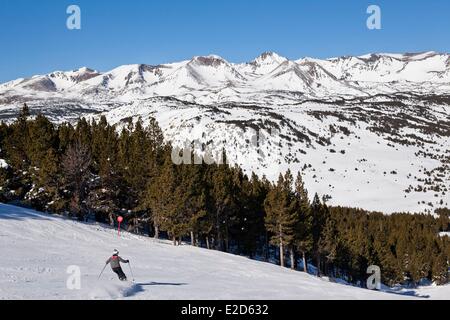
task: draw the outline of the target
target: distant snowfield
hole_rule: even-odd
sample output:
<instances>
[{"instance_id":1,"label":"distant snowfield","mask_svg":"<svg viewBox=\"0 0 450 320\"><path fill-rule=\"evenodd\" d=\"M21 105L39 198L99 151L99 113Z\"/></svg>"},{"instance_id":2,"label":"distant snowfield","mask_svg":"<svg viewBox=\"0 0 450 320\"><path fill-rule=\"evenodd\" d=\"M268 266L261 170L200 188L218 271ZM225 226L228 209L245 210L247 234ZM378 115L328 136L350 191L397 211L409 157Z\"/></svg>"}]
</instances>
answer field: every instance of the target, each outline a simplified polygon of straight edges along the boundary
<instances>
[{"instance_id":1,"label":"distant snowfield","mask_svg":"<svg viewBox=\"0 0 450 320\"><path fill-rule=\"evenodd\" d=\"M402 291L398 294L372 291L329 282L303 273L281 268L272 264L254 261L246 258L188 246L173 247L171 243L125 233L119 238L115 230L96 224L85 224L36 212L31 210L0 204L0 251L3 257L0 267L0 299L109 299L193 299L286 299L293 300L316 299L366 299L375 300L408 299L450 299L450 286L421 288L417 290ZM124 258L131 260L135 283L121 283L108 267L101 279L97 278L111 252L116 247ZM68 277L67 268L73 265L79 266L81 270L81 290L68 290L66 284ZM123 268L131 280L130 268L125 264Z\"/></svg>"},{"instance_id":2,"label":"distant snowfield","mask_svg":"<svg viewBox=\"0 0 450 320\"><path fill-rule=\"evenodd\" d=\"M177 102L169 102L155 99L150 102L139 102L114 109L104 114L110 123L121 125L121 120L141 116L144 120L154 116L163 130L166 140L171 141L173 146L184 147L187 137L193 141L199 141L207 145L212 141L217 144L210 147L216 152L221 152L223 146L227 152L227 157L232 165L237 164L249 175L253 172L266 177L271 181L277 181L278 175L289 169L295 174L301 171L311 197L315 194L333 196L328 204L363 208L370 211L380 211L387 214L398 212L421 212L432 211L436 208L450 205L450 193L435 192L431 189L426 192L404 192L410 186L416 188L427 179L434 181L443 181L440 190L447 189L450 181L450 171L447 164L441 169L442 164L439 158L445 159L450 149L450 140L445 136L433 135L429 137L409 128L402 129L402 135L413 134L426 139L432 139L433 144L417 145L403 145L389 140L389 135L380 135L367 128L375 124L358 120L356 115L366 113L369 117L373 110L369 106L361 107L355 112L343 107L311 102L300 105L276 106L254 109L244 106L218 106L213 109L193 104L181 105ZM280 130L272 134L261 129L262 138L257 147L247 141L254 141L256 135L251 126L267 122ZM347 128L351 133L347 135L342 132L333 133L329 131L331 126ZM446 107L445 112L437 112L437 120L446 121L450 108ZM311 139L311 143L296 140L295 130ZM321 145L317 143L318 137L324 137L330 140L330 145ZM319 120L313 115L319 112L332 114ZM394 118L398 116L390 111L383 111L385 118ZM434 159L420 153L424 151L436 155ZM339 115L356 121L338 119ZM441 177L432 177L438 173ZM433 172L431 178L428 172ZM305 169L305 165L312 165Z\"/></svg>"}]
</instances>

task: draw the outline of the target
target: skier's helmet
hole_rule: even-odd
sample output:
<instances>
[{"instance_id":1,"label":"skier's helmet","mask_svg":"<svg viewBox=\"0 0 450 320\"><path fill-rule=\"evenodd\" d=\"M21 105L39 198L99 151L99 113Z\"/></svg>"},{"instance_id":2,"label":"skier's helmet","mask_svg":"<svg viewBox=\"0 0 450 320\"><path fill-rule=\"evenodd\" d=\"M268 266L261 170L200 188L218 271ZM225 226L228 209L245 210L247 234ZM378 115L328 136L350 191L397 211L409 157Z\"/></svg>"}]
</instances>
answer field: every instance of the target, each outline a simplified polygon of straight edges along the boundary
<instances>
[{"instance_id":1,"label":"skier's helmet","mask_svg":"<svg viewBox=\"0 0 450 320\"><path fill-rule=\"evenodd\" d=\"M118 255L119 253L120 252L116 249L114 249L113 254L114 255Z\"/></svg>"}]
</instances>

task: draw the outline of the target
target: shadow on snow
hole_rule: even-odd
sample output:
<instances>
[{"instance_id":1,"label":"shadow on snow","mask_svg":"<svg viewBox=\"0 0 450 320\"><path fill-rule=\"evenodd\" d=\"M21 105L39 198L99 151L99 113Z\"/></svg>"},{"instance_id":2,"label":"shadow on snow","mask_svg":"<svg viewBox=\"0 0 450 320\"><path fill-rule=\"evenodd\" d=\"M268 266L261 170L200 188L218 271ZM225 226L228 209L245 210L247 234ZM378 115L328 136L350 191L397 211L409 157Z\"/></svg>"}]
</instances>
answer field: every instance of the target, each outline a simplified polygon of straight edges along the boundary
<instances>
[{"instance_id":1,"label":"shadow on snow","mask_svg":"<svg viewBox=\"0 0 450 320\"><path fill-rule=\"evenodd\" d=\"M137 283L133 284L130 288L126 290L123 294L126 297L130 297L145 291L144 287L151 286L183 286L188 284L186 283L166 283L154 282L151 282L147 283Z\"/></svg>"},{"instance_id":2,"label":"shadow on snow","mask_svg":"<svg viewBox=\"0 0 450 320\"><path fill-rule=\"evenodd\" d=\"M30 209L25 207L21 207L10 205L0 203L0 220L37 220L51 220L43 214L37 213Z\"/></svg>"}]
</instances>

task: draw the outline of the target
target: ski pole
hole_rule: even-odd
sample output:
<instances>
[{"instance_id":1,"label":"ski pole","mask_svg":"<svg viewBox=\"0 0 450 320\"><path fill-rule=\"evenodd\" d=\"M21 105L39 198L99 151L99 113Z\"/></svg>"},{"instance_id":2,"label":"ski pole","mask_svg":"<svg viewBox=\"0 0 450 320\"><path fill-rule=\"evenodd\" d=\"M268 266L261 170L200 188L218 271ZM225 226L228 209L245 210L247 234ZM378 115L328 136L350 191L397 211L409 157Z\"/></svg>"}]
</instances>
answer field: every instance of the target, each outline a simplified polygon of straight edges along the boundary
<instances>
[{"instance_id":1,"label":"ski pole","mask_svg":"<svg viewBox=\"0 0 450 320\"><path fill-rule=\"evenodd\" d=\"M131 276L132 274L133 282L135 280L134 277L131 266L130 262L127 264L129 265Z\"/></svg>"},{"instance_id":2,"label":"ski pole","mask_svg":"<svg viewBox=\"0 0 450 320\"><path fill-rule=\"evenodd\" d=\"M98 278L98 280L99 280L103 273L107 265L106 263L100 274Z\"/></svg>"}]
</instances>

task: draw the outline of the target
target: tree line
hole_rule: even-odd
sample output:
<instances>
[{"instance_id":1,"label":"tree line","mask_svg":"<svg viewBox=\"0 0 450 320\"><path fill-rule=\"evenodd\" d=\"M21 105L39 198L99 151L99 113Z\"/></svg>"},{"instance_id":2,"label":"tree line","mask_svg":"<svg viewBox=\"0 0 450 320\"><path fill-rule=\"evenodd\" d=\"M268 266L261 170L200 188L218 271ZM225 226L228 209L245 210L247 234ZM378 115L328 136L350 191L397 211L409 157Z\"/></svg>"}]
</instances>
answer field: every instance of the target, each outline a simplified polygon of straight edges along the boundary
<instances>
[{"instance_id":1,"label":"tree line","mask_svg":"<svg viewBox=\"0 0 450 320\"><path fill-rule=\"evenodd\" d=\"M390 285L401 283L418 284L421 279L428 279L439 284L447 284L450 252L450 238L439 236L439 232L449 230L450 209L437 209L437 217L429 215L400 213L389 216L353 208L327 206L327 199L316 194L311 198L299 172L295 175L290 171L280 175L277 181L273 183L254 174L247 176L240 167L223 164L175 165L172 160L173 147L164 141L163 134L155 119L150 118L146 127L141 119L135 122L131 121L120 129L108 123L105 117L95 120L80 119L75 126L67 122L56 126L40 113L32 118L26 104L14 122L0 124L0 159L4 159L8 165L0 168L0 201L21 203L42 211L75 217L80 220L92 219L114 225L118 215L123 216L128 230L158 238L162 237L171 239L175 245L188 240L192 245L244 255L323 276L339 277L364 287L367 267L374 264L381 267L383 281Z\"/></svg>"}]
</instances>

